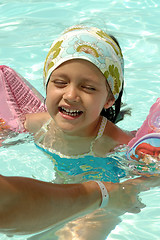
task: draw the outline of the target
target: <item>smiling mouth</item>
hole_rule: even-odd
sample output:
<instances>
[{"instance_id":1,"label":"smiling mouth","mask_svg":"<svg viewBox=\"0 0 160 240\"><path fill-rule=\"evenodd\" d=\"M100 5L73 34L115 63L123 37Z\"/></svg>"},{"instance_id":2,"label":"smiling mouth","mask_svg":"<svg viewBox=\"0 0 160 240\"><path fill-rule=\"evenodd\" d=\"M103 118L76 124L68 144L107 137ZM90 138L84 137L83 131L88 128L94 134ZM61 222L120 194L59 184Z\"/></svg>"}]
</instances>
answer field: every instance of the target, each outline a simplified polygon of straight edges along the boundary
<instances>
[{"instance_id":1,"label":"smiling mouth","mask_svg":"<svg viewBox=\"0 0 160 240\"><path fill-rule=\"evenodd\" d=\"M75 117L79 116L84 112L77 110L67 109L63 107L59 107L59 111L64 114L70 116Z\"/></svg>"}]
</instances>

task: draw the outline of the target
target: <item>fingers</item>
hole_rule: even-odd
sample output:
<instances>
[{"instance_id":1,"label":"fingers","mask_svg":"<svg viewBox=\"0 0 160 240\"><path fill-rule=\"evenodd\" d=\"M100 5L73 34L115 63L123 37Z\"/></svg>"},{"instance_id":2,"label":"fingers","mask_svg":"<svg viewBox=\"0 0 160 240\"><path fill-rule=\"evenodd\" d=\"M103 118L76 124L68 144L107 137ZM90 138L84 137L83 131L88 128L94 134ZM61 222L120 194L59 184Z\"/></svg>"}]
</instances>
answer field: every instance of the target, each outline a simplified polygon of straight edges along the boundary
<instances>
[{"instance_id":1,"label":"fingers","mask_svg":"<svg viewBox=\"0 0 160 240\"><path fill-rule=\"evenodd\" d=\"M138 195L142 190L145 191L149 189L144 186L143 187L139 184L132 184L132 182L125 182L121 184L122 188L121 195L123 200L122 207L126 212L135 213L139 213L146 205L141 202L141 200Z\"/></svg>"},{"instance_id":2,"label":"fingers","mask_svg":"<svg viewBox=\"0 0 160 240\"><path fill-rule=\"evenodd\" d=\"M141 209L138 207L134 207L132 208L127 212L131 213L135 213L134 214L141 212Z\"/></svg>"},{"instance_id":3,"label":"fingers","mask_svg":"<svg viewBox=\"0 0 160 240\"><path fill-rule=\"evenodd\" d=\"M152 185L153 187L153 180L149 179L146 177L139 177L134 179L128 180L125 182L125 185L132 185L132 189L133 188L135 192L139 193L144 191L148 191L149 190Z\"/></svg>"},{"instance_id":4,"label":"fingers","mask_svg":"<svg viewBox=\"0 0 160 240\"><path fill-rule=\"evenodd\" d=\"M157 187L160 186L160 177L151 176L149 177L141 178L141 182L139 184L141 191L145 191L148 190L153 187Z\"/></svg>"},{"instance_id":5,"label":"fingers","mask_svg":"<svg viewBox=\"0 0 160 240\"><path fill-rule=\"evenodd\" d=\"M137 197L137 201L135 201L135 202L131 208L127 210L129 211L128 212L136 214L137 213L141 212L141 209L145 208L147 206L145 204L141 202L141 198Z\"/></svg>"},{"instance_id":6,"label":"fingers","mask_svg":"<svg viewBox=\"0 0 160 240\"><path fill-rule=\"evenodd\" d=\"M134 206L127 211L130 213L135 213L133 214L141 212L141 209L145 208L147 206L145 204L141 203L142 204L138 206Z\"/></svg>"},{"instance_id":7,"label":"fingers","mask_svg":"<svg viewBox=\"0 0 160 240\"><path fill-rule=\"evenodd\" d=\"M140 192L148 190L148 189L149 188L144 185L139 184L139 181L141 181L141 179L138 179L138 183L135 183L134 180L136 180L136 179L132 179L132 181L130 180L120 183L116 185L116 189L110 191L110 200L108 206L108 207L114 211L120 213L118 214L123 214L126 212L135 213L139 213L146 205L141 202L141 200L138 195Z\"/></svg>"}]
</instances>

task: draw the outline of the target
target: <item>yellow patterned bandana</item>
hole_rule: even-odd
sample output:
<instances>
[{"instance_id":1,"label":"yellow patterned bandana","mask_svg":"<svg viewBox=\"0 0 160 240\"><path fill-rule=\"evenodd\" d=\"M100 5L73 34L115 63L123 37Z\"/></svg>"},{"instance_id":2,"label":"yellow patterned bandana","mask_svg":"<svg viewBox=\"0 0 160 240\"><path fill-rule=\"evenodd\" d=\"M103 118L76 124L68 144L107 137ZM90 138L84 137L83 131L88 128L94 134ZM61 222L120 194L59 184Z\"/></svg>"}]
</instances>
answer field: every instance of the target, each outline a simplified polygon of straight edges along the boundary
<instances>
[{"instance_id":1,"label":"yellow patterned bandana","mask_svg":"<svg viewBox=\"0 0 160 240\"><path fill-rule=\"evenodd\" d=\"M65 31L58 39L53 42L50 49L45 61L44 68L44 85L46 86L50 77L51 73L59 66L63 63L69 60L74 59L83 59L89 61L98 67L105 77L107 81L116 100L122 88L122 84L124 79L123 74L124 63L122 54L120 49L113 39L100 29L94 27L78 26L73 26Z\"/></svg>"}]
</instances>

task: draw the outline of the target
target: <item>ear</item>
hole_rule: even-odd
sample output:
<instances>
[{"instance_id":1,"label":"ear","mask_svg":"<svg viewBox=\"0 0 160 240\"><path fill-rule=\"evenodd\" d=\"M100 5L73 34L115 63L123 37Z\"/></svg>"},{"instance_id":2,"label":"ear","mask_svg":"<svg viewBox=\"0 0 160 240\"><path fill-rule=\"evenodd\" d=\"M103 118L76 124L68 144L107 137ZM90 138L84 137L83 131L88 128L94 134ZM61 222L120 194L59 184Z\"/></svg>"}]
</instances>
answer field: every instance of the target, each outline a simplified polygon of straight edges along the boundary
<instances>
[{"instance_id":1,"label":"ear","mask_svg":"<svg viewBox=\"0 0 160 240\"><path fill-rule=\"evenodd\" d=\"M111 107L115 102L115 98L113 97L114 98L109 98L106 102L104 106L104 109L107 109Z\"/></svg>"}]
</instances>

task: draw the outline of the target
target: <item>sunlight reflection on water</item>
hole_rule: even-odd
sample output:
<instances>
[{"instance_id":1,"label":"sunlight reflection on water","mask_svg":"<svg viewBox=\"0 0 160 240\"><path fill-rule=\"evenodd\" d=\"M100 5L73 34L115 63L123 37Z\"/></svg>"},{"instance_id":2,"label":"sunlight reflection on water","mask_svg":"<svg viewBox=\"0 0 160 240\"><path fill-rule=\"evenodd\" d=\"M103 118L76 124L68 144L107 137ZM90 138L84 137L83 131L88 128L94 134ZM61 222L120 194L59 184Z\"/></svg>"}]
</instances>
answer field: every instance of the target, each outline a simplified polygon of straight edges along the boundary
<instances>
[{"instance_id":1,"label":"sunlight reflection on water","mask_svg":"<svg viewBox=\"0 0 160 240\"><path fill-rule=\"evenodd\" d=\"M2 0L0 4L0 10L1 14L0 23L0 63L8 65L13 68L31 82L39 91L45 95L42 82L42 72L44 60L48 50L54 38L67 27L79 23L92 23L99 27L106 28L109 32L117 37L121 45L125 60L125 86L124 101L128 106L132 108L132 117L126 117L124 121L118 124L123 128L129 130L134 130L141 126L151 106L159 96L160 88L160 65L159 60L160 44L159 40L160 34L158 18L160 10L159 4L159 0L147 0L143 1L125 0L115 0L111 1L107 0L72 1L59 0L53 1L49 0L45 2L38 0L14 0L12 1ZM5 147L0 148L1 154L1 174L8 175L14 175L32 177L46 181L53 181L55 177L52 161L35 147L32 137L27 135L22 135L19 140L19 136L12 136L7 141ZM153 239L158 240L160 234L158 225L159 221L159 189L155 188L140 195L147 206L141 213L135 215L131 214L125 214L122 218L123 221L114 229L107 239L110 240L119 239L128 240L132 239L145 240ZM16 237L10 238L2 234L0 239L25 239L25 237Z\"/></svg>"}]
</instances>

